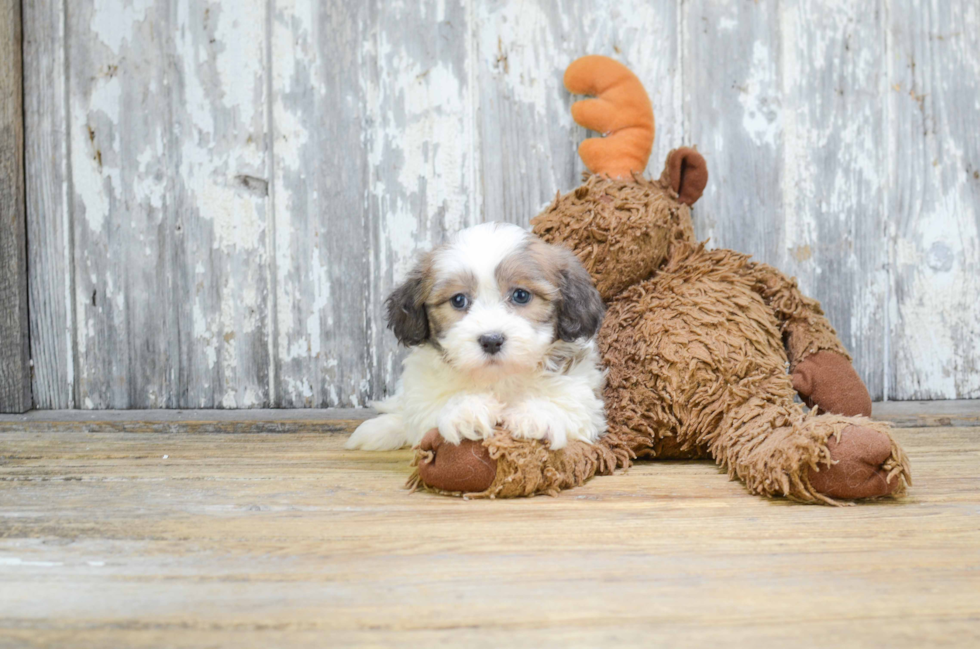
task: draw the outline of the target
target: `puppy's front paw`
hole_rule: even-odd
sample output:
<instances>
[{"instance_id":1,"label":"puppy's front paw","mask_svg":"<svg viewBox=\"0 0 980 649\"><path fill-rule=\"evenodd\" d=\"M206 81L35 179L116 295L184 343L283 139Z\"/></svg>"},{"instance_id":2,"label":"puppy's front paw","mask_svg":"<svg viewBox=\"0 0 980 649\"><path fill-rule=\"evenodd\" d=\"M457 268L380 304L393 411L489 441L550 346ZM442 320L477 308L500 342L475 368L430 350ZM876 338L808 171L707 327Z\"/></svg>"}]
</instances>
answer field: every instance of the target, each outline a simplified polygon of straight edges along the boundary
<instances>
[{"instance_id":1,"label":"puppy's front paw","mask_svg":"<svg viewBox=\"0 0 980 649\"><path fill-rule=\"evenodd\" d=\"M448 402L439 416L437 425L440 433L445 440L453 444L458 444L463 439L478 440L489 436L495 428L500 418L503 408L502 404L491 395L473 394L455 396Z\"/></svg>"},{"instance_id":2,"label":"puppy's front paw","mask_svg":"<svg viewBox=\"0 0 980 649\"><path fill-rule=\"evenodd\" d=\"M515 406L505 411L502 418L502 426L515 438L542 440L549 441L551 450L557 450L563 448L567 445L567 433L564 418L553 411L547 404L529 400Z\"/></svg>"},{"instance_id":3,"label":"puppy's front paw","mask_svg":"<svg viewBox=\"0 0 980 649\"><path fill-rule=\"evenodd\" d=\"M406 442L404 424L401 417L391 414L383 414L378 417L364 421L354 432L345 444L345 449L357 449L375 451L393 450L402 447Z\"/></svg>"}]
</instances>

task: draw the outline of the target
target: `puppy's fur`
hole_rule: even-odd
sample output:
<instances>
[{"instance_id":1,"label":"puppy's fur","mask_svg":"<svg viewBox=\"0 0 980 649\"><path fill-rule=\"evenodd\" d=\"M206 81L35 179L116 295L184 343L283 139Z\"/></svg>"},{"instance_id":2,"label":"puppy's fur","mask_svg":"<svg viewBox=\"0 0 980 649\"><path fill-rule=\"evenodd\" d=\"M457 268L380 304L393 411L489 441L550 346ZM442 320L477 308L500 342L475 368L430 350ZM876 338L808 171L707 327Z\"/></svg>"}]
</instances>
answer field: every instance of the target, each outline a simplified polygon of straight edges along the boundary
<instances>
[{"instance_id":1,"label":"puppy's fur","mask_svg":"<svg viewBox=\"0 0 980 649\"><path fill-rule=\"evenodd\" d=\"M425 256L387 301L388 324L401 343L414 348L404 362L403 373L395 395L374 405L383 415L361 424L346 444L349 449L384 450L417 444L428 430L437 427L447 442L458 443L462 439L483 439L499 424L516 437L548 440L552 449L564 448L568 440L595 441L607 429L601 397L604 380L594 339L604 314L604 305L587 272L572 252L547 244L516 225L489 222L463 231Z\"/></svg>"}]
</instances>

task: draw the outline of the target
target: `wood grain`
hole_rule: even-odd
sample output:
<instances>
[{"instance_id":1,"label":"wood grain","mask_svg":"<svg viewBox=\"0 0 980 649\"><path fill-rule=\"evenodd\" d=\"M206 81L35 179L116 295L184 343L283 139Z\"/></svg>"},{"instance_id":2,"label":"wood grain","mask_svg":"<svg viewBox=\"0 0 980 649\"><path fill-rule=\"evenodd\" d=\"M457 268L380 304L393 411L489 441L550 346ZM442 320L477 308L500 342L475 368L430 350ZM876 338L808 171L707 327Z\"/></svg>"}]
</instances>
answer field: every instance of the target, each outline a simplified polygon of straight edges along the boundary
<instances>
[{"instance_id":1,"label":"wood grain","mask_svg":"<svg viewBox=\"0 0 980 649\"><path fill-rule=\"evenodd\" d=\"M165 2L160 7L170 12L170 25L162 34L175 64L166 78L168 112L154 117L151 129L170 130L168 169L154 170L154 178L170 178L176 200L168 211L169 231L162 242L173 277L165 290L167 308L173 311L174 330L140 331L132 344L145 347L166 336L173 351L166 355L171 365L168 383L158 395L154 390L124 407L254 408L272 403L271 314L276 313L271 295L273 268L270 234L273 228L270 192L270 91L268 6L265 0L242 0L232 3Z\"/></svg>"},{"instance_id":2,"label":"wood grain","mask_svg":"<svg viewBox=\"0 0 980 649\"><path fill-rule=\"evenodd\" d=\"M917 481L906 498L839 509L770 501L748 495L709 462L646 463L553 498L500 501L466 501L403 491L409 453L344 453L341 434L245 435L62 433L33 429L0 434L0 646L419 646L594 646L598 645L687 646L974 646L980 639L980 475L974 458L980 451L980 428L899 429Z\"/></svg>"},{"instance_id":3,"label":"wood grain","mask_svg":"<svg viewBox=\"0 0 980 649\"><path fill-rule=\"evenodd\" d=\"M24 412L32 407L27 284L27 249L25 212L22 53L20 0L1 0L0 5L0 412Z\"/></svg>"},{"instance_id":4,"label":"wood grain","mask_svg":"<svg viewBox=\"0 0 980 649\"><path fill-rule=\"evenodd\" d=\"M889 422L896 427L914 428L943 426L980 427L980 400L946 400L944 401L894 401L874 403L872 416L876 419Z\"/></svg>"},{"instance_id":5,"label":"wood grain","mask_svg":"<svg viewBox=\"0 0 980 649\"><path fill-rule=\"evenodd\" d=\"M65 2L26 0L23 4L26 198L29 256L29 294L34 403L37 408L52 409L75 408L76 351L75 344L73 238L69 206L70 174L68 155L69 146L66 93L67 85L67 64L65 48Z\"/></svg>"},{"instance_id":6,"label":"wood grain","mask_svg":"<svg viewBox=\"0 0 980 649\"><path fill-rule=\"evenodd\" d=\"M443 240L447 233L477 222L470 194L473 184L473 107L469 99L469 18L463 4L451 3L424 11L416 4L301 2L276 5L274 21L274 86L277 307L278 404L288 407L363 406L393 388L404 352L386 329L382 307L385 297L414 264L419 252Z\"/></svg>"},{"instance_id":7,"label":"wood grain","mask_svg":"<svg viewBox=\"0 0 980 649\"><path fill-rule=\"evenodd\" d=\"M711 238L713 245L746 252L798 278L804 292L819 299L845 345L853 352L856 368L876 400L882 398L887 368L885 344L888 277L884 203L885 131L883 92L884 69L882 7L874 3L747 3L707 1L685 4L684 85L691 90L684 108L690 143L696 144L708 160L711 177L705 195L695 208L694 221L699 236Z\"/></svg>"},{"instance_id":8,"label":"wood grain","mask_svg":"<svg viewBox=\"0 0 980 649\"><path fill-rule=\"evenodd\" d=\"M952 395L971 398L980 395L980 279L980 130L980 31L971 25L980 19L978 3L968 0L952 2L896 2L890 9L888 27L888 107L891 123L889 167L888 227L892 273L889 399L945 399Z\"/></svg>"},{"instance_id":9,"label":"wood grain","mask_svg":"<svg viewBox=\"0 0 980 649\"><path fill-rule=\"evenodd\" d=\"M787 274L797 276L804 292L819 300L875 400L884 397L888 283L887 212L883 210L886 186L885 58L881 56L885 35L883 2L856 3L785 3L780 5L780 118L783 138L781 200L761 214L780 211L784 229L772 262Z\"/></svg>"},{"instance_id":10,"label":"wood grain","mask_svg":"<svg viewBox=\"0 0 980 649\"><path fill-rule=\"evenodd\" d=\"M371 302L373 284L370 250L373 232L366 210L366 194L370 185L368 162L359 129L350 126L364 122L367 100L359 82L362 74L361 49L370 36L367 3L275 3L272 31L273 132L276 299L274 354L278 364L276 386L278 406L305 407L365 398L378 387L370 359L377 314Z\"/></svg>"},{"instance_id":11,"label":"wood grain","mask_svg":"<svg viewBox=\"0 0 980 649\"><path fill-rule=\"evenodd\" d=\"M224 8L195 8L164 0L127 8L88 2L69 4L60 42L49 43L46 28L58 26L60 2L33 2L30 25L40 40L32 47L31 78L39 93L55 88L31 123L33 229L40 233L31 248L41 270L33 285L38 309L35 356L44 367L38 374L39 403L50 407L72 404L86 408L168 407L245 407L268 403L267 273L265 268L266 166L264 54L265 2L235 3ZM68 241L60 231L58 188L68 184ZM70 336L63 336L60 294L69 290ZM65 75L67 100L49 77ZM68 123L51 128L64 102ZM59 73L58 55L63 46L68 63ZM60 146L60 133L67 133L68 145ZM63 282L46 276L64 274Z\"/></svg>"},{"instance_id":12,"label":"wood grain","mask_svg":"<svg viewBox=\"0 0 980 649\"><path fill-rule=\"evenodd\" d=\"M70 259L74 290L72 295L77 356L75 383L77 405L88 408L118 408L139 403L166 405L168 393L166 387L179 357L170 334L176 330L173 308L162 308L175 281L167 244L174 231L174 175L167 163L172 148L167 147L169 90L164 82L167 68L152 62L168 59L167 39L150 37L150 23L166 24L169 17L162 2L123 12L117 7L81 3L66 5L65 52L67 59L68 166L71 180L68 193L73 251ZM144 164L136 162L142 153Z\"/></svg>"},{"instance_id":13,"label":"wood grain","mask_svg":"<svg viewBox=\"0 0 980 649\"><path fill-rule=\"evenodd\" d=\"M300 409L195 410L115 410L111 411L35 410L20 415L0 415L0 432L14 432L26 429L63 432L224 433L289 433L353 431L363 420L376 416L376 412L368 408L345 409L341 408L319 409L304 408ZM873 405L873 418L902 428L953 427L980 427L980 400L949 400L924 402L878 402Z\"/></svg>"},{"instance_id":14,"label":"wood grain","mask_svg":"<svg viewBox=\"0 0 980 649\"><path fill-rule=\"evenodd\" d=\"M26 429L59 432L187 433L223 433L227 434L268 433L352 432L364 420L377 415L371 409L354 409L250 409L228 410L116 410L112 411L36 410L21 415L0 415L0 433L22 431Z\"/></svg>"},{"instance_id":15,"label":"wood grain","mask_svg":"<svg viewBox=\"0 0 980 649\"><path fill-rule=\"evenodd\" d=\"M685 139L706 157L710 177L704 195L694 207L693 219L698 237L711 239L712 245L742 251L764 261L775 263L781 253L785 227L782 207L784 176L782 157L785 146L783 129L781 43L779 4L772 0L754 3L699 0L685 3L681 47L683 70Z\"/></svg>"}]
</instances>

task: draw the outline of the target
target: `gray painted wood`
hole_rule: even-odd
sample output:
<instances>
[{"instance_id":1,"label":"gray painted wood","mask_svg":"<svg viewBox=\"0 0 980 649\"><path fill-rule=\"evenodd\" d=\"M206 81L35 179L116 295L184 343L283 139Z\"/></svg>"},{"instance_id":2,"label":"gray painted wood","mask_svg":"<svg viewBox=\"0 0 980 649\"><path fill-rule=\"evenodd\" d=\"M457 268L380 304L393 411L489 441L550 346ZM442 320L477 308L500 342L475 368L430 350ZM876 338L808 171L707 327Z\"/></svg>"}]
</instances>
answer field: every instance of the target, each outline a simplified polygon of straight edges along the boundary
<instances>
[{"instance_id":1,"label":"gray painted wood","mask_svg":"<svg viewBox=\"0 0 980 649\"><path fill-rule=\"evenodd\" d=\"M85 408L172 407L253 407L269 401L267 187L265 3L260 1L207 6L160 0L123 6L88 2L71 3L67 14L69 201L73 247L73 300L77 362L75 377L76 404Z\"/></svg>"},{"instance_id":2,"label":"gray painted wood","mask_svg":"<svg viewBox=\"0 0 980 649\"><path fill-rule=\"evenodd\" d=\"M875 399L882 396L887 364L884 358L888 277L884 203L885 170L884 58L880 54L884 42L883 7L878 3L790 3L696 2L685 5L685 86L692 91L685 103L691 142L707 157L711 178L707 192L695 209L696 231L715 245L747 252L797 278L803 291L820 300Z\"/></svg>"},{"instance_id":3,"label":"gray painted wood","mask_svg":"<svg viewBox=\"0 0 980 649\"><path fill-rule=\"evenodd\" d=\"M575 149L586 133L572 122L561 76L569 60L591 51L616 57L633 68L651 92L658 132L647 174L658 176L669 149L694 143L707 158L712 180L694 215L698 235L779 266L822 302L876 399L980 397L978 191L978 10L975 3L851 2L534 0L402 3L295 0L250 0L233 3L26 0L24 12L28 215L35 400L44 408L359 407L393 389L404 352L385 328L382 300L423 250L458 228L488 219L525 223L559 192L574 187L583 168Z\"/></svg>"},{"instance_id":4,"label":"gray painted wood","mask_svg":"<svg viewBox=\"0 0 980 649\"><path fill-rule=\"evenodd\" d=\"M24 412L32 407L30 368L27 275L27 253L25 211L23 115L22 92L22 36L20 0L0 0L0 412Z\"/></svg>"},{"instance_id":5,"label":"gray painted wood","mask_svg":"<svg viewBox=\"0 0 980 649\"><path fill-rule=\"evenodd\" d=\"M275 405L303 408L344 399L363 401L378 386L377 374L369 356L373 343L370 330L377 313L371 310L371 265L368 251L372 233L366 207L370 175L360 128L351 128L364 122L367 101L360 84L363 46L371 40L369 6L360 3L340 4L303 3L284 7L276 2L272 19L272 41L274 208L275 325L273 345L279 389Z\"/></svg>"},{"instance_id":6,"label":"gray painted wood","mask_svg":"<svg viewBox=\"0 0 980 649\"><path fill-rule=\"evenodd\" d=\"M23 5L24 47L25 156L27 167L26 182L27 186L26 199L29 252L29 295L31 338L31 356L34 362L33 387L35 407L45 409L75 408L75 327L72 282L75 273L66 271L73 267L71 215L68 206L69 179L66 89L67 85L64 28L64 3L26 0Z\"/></svg>"},{"instance_id":7,"label":"gray painted wood","mask_svg":"<svg viewBox=\"0 0 980 649\"><path fill-rule=\"evenodd\" d=\"M767 262L776 262L782 247L784 224L782 205L784 177L781 163L784 146L782 128L779 10L776 0L763 0L757 3L711 0L699 0L684 4L682 48L684 101L685 144L696 145L708 163L709 183L701 200L695 205L693 217L697 233L702 238L710 238L714 246L731 248L751 254Z\"/></svg>"},{"instance_id":8,"label":"gray painted wood","mask_svg":"<svg viewBox=\"0 0 980 649\"><path fill-rule=\"evenodd\" d=\"M463 7L451 3L421 11L414 4L307 2L274 5L272 46L274 107L276 326L275 350L280 392L275 404L290 407L363 405L393 388L403 353L385 327L381 302L412 265L419 252L444 239L445 233L475 222L476 204L469 192L474 179L473 111L470 93L470 17Z\"/></svg>"},{"instance_id":9,"label":"gray painted wood","mask_svg":"<svg viewBox=\"0 0 980 649\"><path fill-rule=\"evenodd\" d=\"M896 2L890 7L888 29L888 110L890 115L888 223L891 263L891 312L889 399L930 399L980 395L980 171L980 7L976 1Z\"/></svg>"},{"instance_id":10,"label":"gray painted wood","mask_svg":"<svg viewBox=\"0 0 980 649\"><path fill-rule=\"evenodd\" d=\"M885 158L884 61L880 54L885 35L882 2L846 3L783 3L780 7L782 148L782 240L772 262L788 274L798 276L801 289L819 300L875 399L882 398L887 365L885 358L887 271L885 196ZM755 227L764 227L765 219L758 219Z\"/></svg>"}]
</instances>

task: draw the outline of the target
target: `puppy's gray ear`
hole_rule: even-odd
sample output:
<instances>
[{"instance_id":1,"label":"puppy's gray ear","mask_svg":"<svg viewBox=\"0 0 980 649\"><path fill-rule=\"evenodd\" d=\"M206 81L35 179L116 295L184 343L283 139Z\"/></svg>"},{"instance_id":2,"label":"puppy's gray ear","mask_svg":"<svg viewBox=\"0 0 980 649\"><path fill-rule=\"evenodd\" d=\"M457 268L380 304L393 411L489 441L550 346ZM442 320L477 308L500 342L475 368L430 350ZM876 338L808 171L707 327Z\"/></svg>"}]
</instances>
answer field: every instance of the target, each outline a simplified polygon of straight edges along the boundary
<instances>
[{"instance_id":1,"label":"puppy's gray ear","mask_svg":"<svg viewBox=\"0 0 980 649\"><path fill-rule=\"evenodd\" d=\"M570 251L561 248L561 264L559 285L560 293L556 331L558 338L567 342L582 338L591 338L599 331L605 312L605 307L591 277L576 256Z\"/></svg>"},{"instance_id":2,"label":"puppy's gray ear","mask_svg":"<svg viewBox=\"0 0 980 649\"><path fill-rule=\"evenodd\" d=\"M403 283L391 293L386 302L387 318L388 327L392 330L399 342L407 346L421 345L429 339L429 328L425 302L427 298L430 283L427 278L427 264L424 259L412 271Z\"/></svg>"}]
</instances>

